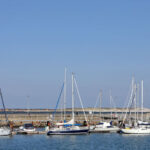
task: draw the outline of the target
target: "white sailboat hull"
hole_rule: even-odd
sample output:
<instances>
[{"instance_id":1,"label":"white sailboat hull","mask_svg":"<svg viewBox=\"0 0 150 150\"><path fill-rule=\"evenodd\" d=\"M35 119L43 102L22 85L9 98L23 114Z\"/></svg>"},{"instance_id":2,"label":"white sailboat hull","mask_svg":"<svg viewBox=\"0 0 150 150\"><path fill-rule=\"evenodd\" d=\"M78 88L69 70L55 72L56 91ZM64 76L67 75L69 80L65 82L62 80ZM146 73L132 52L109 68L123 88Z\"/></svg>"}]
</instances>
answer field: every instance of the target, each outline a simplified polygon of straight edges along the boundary
<instances>
[{"instance_id":1,"label":"white sailboat hull","mask_svg":"<svg viewBox=\"0 0 150 150\"><path fill-rule=\"evenodd\" d=\"M120 130L118 127L114 126L107 128L99 128L101 127L92 129L91 128L90 132L116 132Z\"/></svg>"},{"instance_id":2,"label":"white sailboat hull","mask_svg":"<svg viewBox=\"0 0 150 150\"><path fill-rule=\"evenodd\" d=\"M24 124L24 126L19 127L19 129L18 133L34 133L36 130L33 126L32 124Z\"/></svg>"},{"instance_id":3,"label":"white sailboat hull","mask_svg":"<svg viewBox=\"0 0 150 150\"><path fill-rule=\"evenodd\" d=\"M68 135L83 134L87 134L89 130L88 127L83 127L75 126L71 126L73 127L64 128L66 127L54 128L50 129L47 133L47 135Z\"/></svg>"},{"instance_id":4,"label":"white sailboat hull","mask_svg":"<svg viewBox=\"0 0 150 150\"><path fill-rule=\"evenodd\" d=\"M150 134L150 128L133 128L129 129L121 129L121 133L126 134Z\"/></svg>"},{"instance_id":5,"label":"white sailboat hull","mask_svg":"<svg viewBox=\"0 0 150 150\"><path fill-rule=\"evenodd\" d=\"M117 127L111 127L107 128L95 128L94 131L97 132L115 132L119 131L119 128Z\"/></svg>"},{"instance_id":6,"label":"white sailboat hull","mask_svg":"<svg viewBox=\"0 0 150 150\"><path fill-rule=\"evenodd\" d=\"M0 136L6 136L11 135L11 130L10 129L5 127L1 127L0 130Z\"/></svg>"},{"instance_id":7,"label":"white sailboat hull","mask_svg":"<svg viewBox=\"0 0 150 150\"><path fill-rule=\"evenodd\" d=\"M95 126L91 126L90 128L90 132L116 132L120 130L121 129L116 126L114 126L107 122L103 122L99 124L94 127Z\"/></svg>"}]
</instances>

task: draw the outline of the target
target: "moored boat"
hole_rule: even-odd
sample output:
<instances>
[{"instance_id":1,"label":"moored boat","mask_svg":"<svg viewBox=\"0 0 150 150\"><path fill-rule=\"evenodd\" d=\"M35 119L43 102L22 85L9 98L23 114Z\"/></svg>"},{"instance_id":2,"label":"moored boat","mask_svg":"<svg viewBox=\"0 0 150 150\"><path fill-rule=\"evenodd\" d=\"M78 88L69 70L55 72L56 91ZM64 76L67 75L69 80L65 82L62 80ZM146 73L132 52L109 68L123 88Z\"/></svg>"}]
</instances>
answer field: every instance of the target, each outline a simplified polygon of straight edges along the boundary
<instances>
[{"instance_id":1,"label":"moored boat","mask_svg":"<svg viewBox=\"0 0 150 150\"><path fill-rule=\"evenodd\" d=\"M87 134L89 130L88 127L73 126L69 127L61 126L57 128L56 127L51 129L47 132L47 135L67 135L82 134Z\"/></svg>"},{"instance_id":2,"label":"moored boat","mask_svg":"<svg viewBox=\"0 0 150 150\"><path fill-rule=\"evenodd\" d=\"M76 80L74 78L74 74L72 74L72 119L70 121L66 122L65 121L60 123L56 123L55 127L51 128L47 131L47 135L70 135L74 134L72 135L77 134L86 134L90 131L89 130L88 126L85 126L83 127L78 124L75 123L74 107L74 82L77 89L78 95L81 103L81 99L81 98L79 94L79 92L77 86ZM87 120L85 116L85 118L87 123ZM82 106L83 109L83 105L81 104ZM85 115L85 113L83 114Z\"/></svg>"},{"instance_id":3,"label":"moored boat","mask_svg":"<svg viewBox=\"0 0 150 150\"><path fill-rule=\"evenodd\" d=\"M101 122L103 123L100 123L96 125L94 126L96 127L91 128L90 131L91 133L98 132L117 132L121 129L119 127L111 125L113 124L111 123L105 122Z\"/></svg>"},{"instance_id":4,"label":"moored boat","mask_svg":"<svg viewBox=\"0 0 150 150\"><path fill-rule=\"evenodd\" d=\"M10 128L6 127L0 127L0 136L6 136L11 135L11 131Z\"/></svg>"},{"instance_id":5,"label":"moored boat","mask_svg":"<svg viewBox=\"0 0 150 150\"><path fill-rule=\"evenodd\" d=\"M7 136L12 134L12 132L9 126L9 123L7 115L5 108L5 106L2 94L1 89L0 90L0 95L3 107L3 110L4 112L7 125L8 126L0 127L0 136Z\"/></svg>"},{"instance_id":6,"label":"moored boat","mask_svg":"<svg viewBox=\"0 0 150 150\"><path fill-rule=\"evenodd\" d=\"M150 134L150 128L143 128L139 127L136 127L132 128L128 128L122 129L121 128L120 133L127 134Z\"/></svg>"},{"instance_id":7,"label":"moored boat","mask_svg":"<svg viewBox=\"0 0 150 150\"><path fill-rule=\"evenodd\" d=\"M96 104L97 104L99 100L99 119L100 123L95 125L90 126L90 131L91 133L104 132L117 132L121 129L118 127L113 125L112 122L114 121L109 122L105 122L100 119L102 119L101 112L102 98L102 90L101 90L98 96L98 98L96 102ZM112 101L112 97L110 94L110 101ZM112 119L112 112L111 114L111 121ZM96 106L97 105L95 105L94 110Z\"/></svg>"},{"instance_id":8,"label":"moored boat","mask_svg":"<svg viewBox=\"0 0 150 150\"><path fill-rule=\"evenodd\" d=\"M136 98L138 86L134 83L134 78L132 81L132 90L130 99L130 103L128 104L130 104L134 103L135 115L134 121L134 125L131 127L126 127L121 129L120 132L120 133L127 134L150 134L150 123L143 121L143 79L141 82L141 111L142 109L141 116L141 121L139 120L138 119L137 113L138 114L136 111L136 100L137 102ZM124 121L123 122L124 124Z\"/></svg>"},{"instance_id":9,"label":"moored boat","mask_svg":"<svg viewBox=\"0 0 150 150\"><path fill-rule=\"evenodd\" d=\"M36 129L33 125L32 123L28 123L26 124L22 125L24 126L19 127L20 130L18 131L24 132L28 132L26 133L31 132L29 133L34 132L36 131Z\"/></svg>"}]
</instances>

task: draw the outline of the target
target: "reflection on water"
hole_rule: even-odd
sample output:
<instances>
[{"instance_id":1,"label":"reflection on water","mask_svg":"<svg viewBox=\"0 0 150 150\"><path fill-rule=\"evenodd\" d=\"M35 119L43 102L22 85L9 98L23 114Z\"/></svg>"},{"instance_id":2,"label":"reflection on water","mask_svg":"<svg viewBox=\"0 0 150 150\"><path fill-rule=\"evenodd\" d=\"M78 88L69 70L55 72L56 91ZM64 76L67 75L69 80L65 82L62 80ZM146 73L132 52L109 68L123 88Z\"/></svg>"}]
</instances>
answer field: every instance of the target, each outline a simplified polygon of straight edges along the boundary
<instances>
[{"instance_id":1,"label":"reflection on water","mask_svg":"<svg viewBox=\"0 0 150 150\"><path fill-rule=\"evenodd\" d=\"M150 148L150 135L124 135L112 133L112 134L107 133L105 134L99 134L79 135L54 135L50 136L44 135L19 135L0 137L0 150L149 150Z\"/></svg>"},{"instance_id":2,"label":"reflection on water","mask_svg":"<svg viewBox=\"0 0 150 150\"><path fill-rule=\"evenodd\" d=\"M0 136L0 140L6 139L10 139L14 137L11 135L7 136ZM1 140L0 142L1 144Z\"/></svg>"}]
</instances>

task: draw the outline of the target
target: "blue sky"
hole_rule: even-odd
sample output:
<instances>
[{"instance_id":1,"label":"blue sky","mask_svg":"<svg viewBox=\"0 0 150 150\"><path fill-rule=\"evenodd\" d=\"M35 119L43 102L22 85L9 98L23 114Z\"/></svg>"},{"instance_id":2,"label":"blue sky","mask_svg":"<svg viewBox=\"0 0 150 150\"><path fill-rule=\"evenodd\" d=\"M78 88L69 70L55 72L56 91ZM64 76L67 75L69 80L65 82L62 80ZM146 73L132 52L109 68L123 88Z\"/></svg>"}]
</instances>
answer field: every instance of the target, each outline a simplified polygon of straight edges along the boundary
<instances>
[{"instance_id":1,"label":"blue sky","mask_svg":"<svg viewBox=\"0 0 150 150\"><path fill-rule=\"evenodd\" d=\"M86 0L80 1L51 1L47 0L43 1L37 0L27 1L17 0L6 0L0 2L0 86L2 89L6 105L6 107L13 108L26 108L28 100L31 108L54 108L64 76L64 68L68 67L68 73L67 77L68 83L67 87L68 91L67 99L70 103L70 88L71 72L75 72L83 102L86 107L92 107L95 103L99 90L103 88L103 106L109 107L109 90L112 89L112 94L118 107L122 107L126 99L128 92L132 76L134 75L137 81L144 80L144 103L145 107L150 107L150 72L149 68L150 62L150 2L147 0L142 1L136 0L119 1L115 0L101 1L90 1Z\"/></svg>"}]
</instances>

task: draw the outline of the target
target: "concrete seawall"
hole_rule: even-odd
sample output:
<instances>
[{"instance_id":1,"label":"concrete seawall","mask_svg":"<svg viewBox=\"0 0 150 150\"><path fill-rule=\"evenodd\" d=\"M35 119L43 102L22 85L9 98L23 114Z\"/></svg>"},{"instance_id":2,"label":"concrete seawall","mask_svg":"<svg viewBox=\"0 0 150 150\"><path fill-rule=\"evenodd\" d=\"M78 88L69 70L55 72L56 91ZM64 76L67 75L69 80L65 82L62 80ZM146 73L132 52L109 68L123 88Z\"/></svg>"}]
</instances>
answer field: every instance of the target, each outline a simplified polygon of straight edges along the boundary
<instances>
[{"instance_id":1,"label":"concrete seawall","mask_svg":"<svg viewBox=\"0 0 150 150\"><path fill-rule=\"evenodd\" d=\"M19 126L25 123L32 122L35 126L39 126L39 127L47 125L46 124L46 122L52 120L52 115L54 111L53 109L33 109L29 110L23 109L8 109L6 110L8 118L9 121L13 122L14 126ZM91 108L85 108L85 112L87 117L87 119L91 124L95 124L99 122L101 120L105 121L109 121L113 119L116 122L120 121L118 120L123 120L124 117L126 112L127 112L126 109L122 108L113 109L111 108L102 108L101 110L98 108L95 109ZM83 122L85 119L84 115L81 108L76 108L75 111L75 118L78 123L83 123ZM130 115L133 119L136 117L141 118L141 111L142 110L138 109L138 114L137 112L135 117L135 110L133 109L132 108L130 112L131 113L127 113L127 117L129 117L129 114L132 114ZM56 122L60 122L62 119L63 121L63 115L60 110L57 110L56 114L54 116L54 121ZM0 125L2 125L6 124L5 120L5 116L2 109L1 111L0 109ZM145 120L149 121L150 117L150 109L144 109L144 120ZM70 120L72 116L72 110L70 109L66 109L66 120Z\"/></svg>"}]
</instances>

